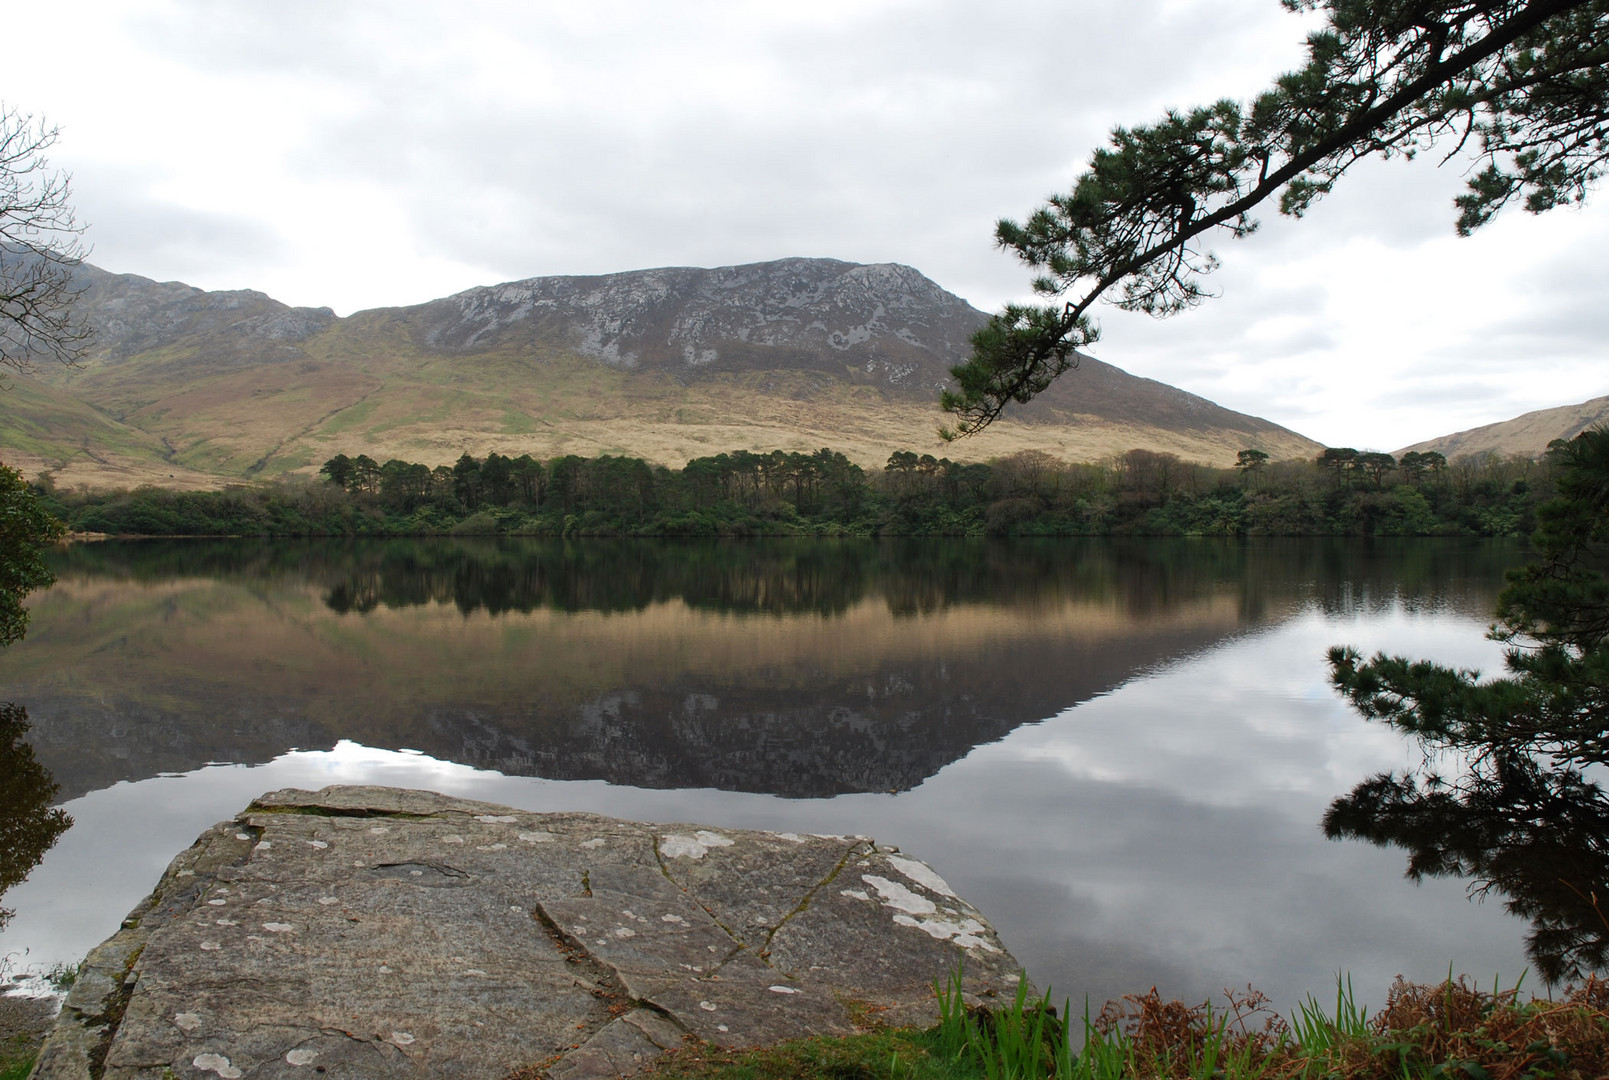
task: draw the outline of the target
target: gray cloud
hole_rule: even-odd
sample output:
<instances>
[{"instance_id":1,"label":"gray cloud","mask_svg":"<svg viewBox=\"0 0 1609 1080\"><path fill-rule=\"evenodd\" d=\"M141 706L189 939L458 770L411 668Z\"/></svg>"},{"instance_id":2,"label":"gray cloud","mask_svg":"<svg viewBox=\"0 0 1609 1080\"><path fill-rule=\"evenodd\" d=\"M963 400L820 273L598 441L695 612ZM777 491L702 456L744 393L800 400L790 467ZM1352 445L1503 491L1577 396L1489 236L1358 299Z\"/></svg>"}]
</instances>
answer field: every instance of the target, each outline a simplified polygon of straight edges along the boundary
<instances>
[{"instance_id":1,"label":"gray cloud","mask_svg":"<svg viewBox=\"0 0 1609 1080\"><path fill-rule=\"evenodd\" d=\"M449 10L418 4L130 5L68 0L84 29L80 77L61 81L43 57L15 56L0 91L64 123L63 163L73 166L98 256L119 268L214 287L252 285L294 302L354 307L413 302L495 280L669 265L716 265L800 255L908 263L986 310L1027 293L1028 272L991 245L995 219L1026 216L1047 195L1066 188L1112 126L1150 122L1166 107L1250 95L1299 60L1308 17L1291 16L1270 0L970 4L903 0L789 8L704 0L668 8L626 0L584 6L482 2ZM1216 242L1225 269L1209 283L1222 297L1163 324L1105 309L1101 358L1323 438L1365 443L1434 436L1512 404L1496 393L1481 416L1471 386L1523 369L1531 398L1562 404L1589 378L1606 326L1599 250L1609 217L1594 206L1569 230L1500 220L1472 241L1449 242L1464 164L1365 162L1301 222L1265 210L1263 230L1245 242ZM21 13L18 34L45 34L53 24L42 10ZM1415 401L1387 387L1412 369Z\"/></svg>"},{"instance_id":2,"label":"gray cloud","mask_svg":"<svg viewBox=\"0 0 1609 1080\"><path fill-rule=\"evenodd\" d=\"M149 276L157 266L164 277L181 280L204 276L231 278L241 288L256 287L253 276L263 264L276 261L286 254L285 244L271 223L244 213L226 214L190 208L138 191L140 177L117 174L113 169L97 169L75 177L75 202L81 219L89 226L87 235L94 247L89 260L104 269Z\"/></svg>"},{"instance_id":3,"label":"gray cloud","mask_svg":"<svg viewBox=\"0 0 1609 1080\"><path fill-rule=\"evenodd\" d=\"M294 73L345 88L359 104L351 114L309 131L296 171L361 176L397 186L414 211L422 242L435 252L519 277L541 272L595 272L652 264L732 262L802 253L911 262L989 307L1023 286L1011 261L989 253L992 219L1026 212L1044 195L1063 186L1113 119L1144 120L1153 107L1123 118L1117 104L1139 84L1160 104L1169 90L1222 79L1224 62L1267 16L1255 5L1175 11L1156 3L1119 8L1026 3L991 12L954 4L872 6L830 22L733 20L727 5L691 5L674 19L625 17L581 27L557 18L499 11L513 54L531 65L533 84L560 75L565 85L555 99L532 103L483 84L459 48L429 52L431 29L450 40L464 36L456 16L405 15L376 35L370 8L344 9L331 24L327 10L298 5L266 11L180 8L170 19L143 27L150 40L198 67L220 72ZM669 110L632 81L637 60L697 79L702 68L733 73L727 95L666 84Z\"/></svg>"}]
</instances>

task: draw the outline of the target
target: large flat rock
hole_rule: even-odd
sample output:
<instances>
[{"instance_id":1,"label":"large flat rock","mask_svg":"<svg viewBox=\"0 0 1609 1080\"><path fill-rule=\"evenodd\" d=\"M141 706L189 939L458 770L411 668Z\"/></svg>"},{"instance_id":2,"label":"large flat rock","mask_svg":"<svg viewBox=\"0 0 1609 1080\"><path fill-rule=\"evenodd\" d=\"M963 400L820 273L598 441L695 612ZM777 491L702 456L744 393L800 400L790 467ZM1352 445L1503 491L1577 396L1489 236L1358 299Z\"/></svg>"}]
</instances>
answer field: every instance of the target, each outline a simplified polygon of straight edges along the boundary
<instances>
[{"instance_id":1,"label":"large flat rock","mask_svg":"<svg viewBox=\"0 0 1609 1080\"><path fill-rule=\"evenodd\" d=\"M882 1023L930 1023L938 1017L933 987L963 963L969 998L1014 996L1020 970L987 923L928 866L863 836L814 836L627 822L589 814L537 814L420 791L370 787L269 792L235 819L213 827L174 860L155 890L85 962L33 1074L41 1080L161 1080L166 1077L341 1078L498 1077L533 1064L557 1080L623 1075L689 1038L737 1048Z\"/></svg>"}]
</instances>

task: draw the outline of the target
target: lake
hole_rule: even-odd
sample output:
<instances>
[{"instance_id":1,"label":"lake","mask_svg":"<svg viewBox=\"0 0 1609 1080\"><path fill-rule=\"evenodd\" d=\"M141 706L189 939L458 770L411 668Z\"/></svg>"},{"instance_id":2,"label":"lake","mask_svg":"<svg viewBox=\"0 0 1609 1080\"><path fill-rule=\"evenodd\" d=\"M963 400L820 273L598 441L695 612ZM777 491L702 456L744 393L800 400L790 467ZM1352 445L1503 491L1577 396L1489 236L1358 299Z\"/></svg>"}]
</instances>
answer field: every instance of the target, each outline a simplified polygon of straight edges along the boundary
<instances>
[{"instance_id":1,"label":"lake","mask_svg":"<svg viewBox=\"0 0 1609 1080\"><path fill-rule=\"evenodd\" d=\"M1318 824L1328 804L1374 773L1418 765L1418 748L1355 715L1328 687L1325 649L1340 642L1496 671L1502 650L1483 636L1505 569L1524 560L1515 543L1449 541L796 541L725 543L426 539L379 541L156 541L77 544L55 555L59 584L33 600L29 638L0 655L0 696L28 709L32 746L75 824L0 904L16 912L0 939L12 971L73 962L114 930L179 849L266 790L352 782L414 786L536 810L584 810L641 820L871 835L925 858L988 917L1039 986L1094 1003L1151 988L1196 1001L1251 982L1285 1009L1349 974L1361 999L1378 1006L1395 974L1430 982L1452 970L1511 982L1525 968L1524 923L1456 880L1405 881L1403 851L1323 837Z\"/></svg>"}]
</instances>

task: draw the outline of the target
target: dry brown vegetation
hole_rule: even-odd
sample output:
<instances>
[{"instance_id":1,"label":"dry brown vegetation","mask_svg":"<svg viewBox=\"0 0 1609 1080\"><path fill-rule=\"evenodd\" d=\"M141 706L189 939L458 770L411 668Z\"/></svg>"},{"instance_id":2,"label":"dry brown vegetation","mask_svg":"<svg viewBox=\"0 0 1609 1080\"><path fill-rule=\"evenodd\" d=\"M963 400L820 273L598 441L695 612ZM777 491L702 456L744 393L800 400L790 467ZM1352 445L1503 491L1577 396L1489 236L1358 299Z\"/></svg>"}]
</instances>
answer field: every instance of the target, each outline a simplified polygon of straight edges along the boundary
<instances>
[{"instance_id":1,"label":"dry brown vegetation","mask_svg":"<svg viewBox=\"0 0 1609 1080\"><path fill-rule=\"evenodd\" d=\"M44 381L21 380L0 414L0 459L51 472L59 486L107 489L142 482L171 487L312 472L337 453L447 465L464 453L536 457L626 455L677 468L692 458L733 451L839 451L864 467L879 467L898 449L978 462L1036 449L1068 461L1094 461L1137 448L1176 454L1185 460L1228 467L1242 448L1259 447L1276 459L1313 456L1319 444L1277 426L1212 407L1200 414L1180 409L1181 392L1092 363L1074 376L1083 382L999 423L980 437L946 446L937 435L944 418L934 397L894 394L821 369L723 371L687 381L668 371L619 369L555 345L526 343L469 354L431 351L388 323L368 317L341 322L301 345L296 359L209 361L206 341L39 373Z\"/></svg>"},{"instance_id":2,"label":"dry brown vegetation","mask_svg":"<svg viewBox=\"0 0 1609 1080\"><path fill-rule=\"evenodd\" d=\"M981 461L1035 449L1068 461L1094 461L1140 447L1220 466L1230 465L1249 439L1242 431L1181 430L1085 415L1047 417L1046 422L1001 421L979 438L947 446L936 435L942 417L935 404L889 399L877 391L799 372L734 373L683 386L665 375L641 374L631 377L581 358L537 362L499 358L454 371L440 361L373 363L360 372L331 362L256 369L202 379L144 401L128 386L112 380L94 389L94 402L173 450L166 461L143 448L112 447L100 432L64 432L62 438L19 454L0 433L0 458L51 472L59 486L101 489L146 482L165 487L217 486L245 477L311 473L336 453L449 465L463 453L534 457L626 455L677 468L690 459L734 450L811 452L827 446L865 467L880 467L896 449L943 455L959 461ZM1258 439L1273 457L1310 457L1316 445L1289 433L1274 433Z\"/></svg>"},{"instance_id":3,"label":"dry brown vegetation","mask_svg":"<svg viewBox=\"0 0 1609 1080\"><path fill-rule=\"evenodd\" d=\"M1067 1024L1034 1001L1007 1010L952 1013L933 1031L873 1031L845 1038L819 1038L754 1050L728 1050L692 1044L656 1061L652 1076L704 1080L789 1080L806 1077L906 1080L1415 1080L1544 1080L1598 1080L1609 1075L1609 984L1596 978L1554 1000L1522 1000L1517 990L1484 993L1461 978L1433 986L1397 981L1383 1010L1365 1018L1343 998L1332 1016L1311 1005L1289 1024L1269 1010L1267 999L1253 990L1229 994L1226 1008L1163 1000L1155 990L1108 1004L1087 1026L1076 1018Z\"/></svg>"},{"instance_id":4,"label":"dry brown vegetation","mask_svg":"<svg viewBox=\"0 0 1609 1080\"><path fill-rule=\"evenodd\" d=\"M1497 1080L1541 1076L1593 1078L1609 1076L1609 982L1593 978L1555 1000L1522 1000L1518 989L1484 993L1462 976L1435 986L1397 980L1389 992L1386 1006L1364 1024L1331 1021L1327 1030L1308 1013L1291 1025L1269 1010L1267 999L1254 991L1227 994L1226 1010L1162 1000L1155 990L1108 1004L1094 1021L1095 1032L1103 1038L1122 1037L1146 1077L1195 1080L1205 1053L1240 1064L1242 1074L1282 1080L1319 1076L1379 1080L1460 1073L1474 1080Z\"/></svg>"},{"instance_id":5,"label":"dry brown vegetation","mask_svg":"<svg viewBox=\"0 0 1609 1080\"><path fill-rule=\"evenodd\" d=\"M1599 397L1581 403L1527 413L1509 420L1473 428L1416 444L1398 452L1435 450L1442 453L1450 460L1458 456L1495 454L1503 457L1518 456L1533 458L1541 456L1551 441L1562 438L1567 439L1592 426L1609 422L1609 397Z\"/></svg>"}]
</instances>

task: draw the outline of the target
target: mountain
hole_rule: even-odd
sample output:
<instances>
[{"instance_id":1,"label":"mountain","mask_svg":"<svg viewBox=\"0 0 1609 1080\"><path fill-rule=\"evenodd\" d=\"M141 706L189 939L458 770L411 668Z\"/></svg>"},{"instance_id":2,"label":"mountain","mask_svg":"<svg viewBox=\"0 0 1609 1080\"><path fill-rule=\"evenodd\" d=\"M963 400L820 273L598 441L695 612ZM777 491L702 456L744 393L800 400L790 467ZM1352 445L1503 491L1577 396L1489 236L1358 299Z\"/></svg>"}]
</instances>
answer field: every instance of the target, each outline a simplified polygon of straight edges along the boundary
<instances>
[{"instance_id":1,"label":"mountain","mask_svg":"<svg viewBox=\"0 0 1609 1080\"><path fill-rule=\"evenodd\" d=\"M1534 458L1545 452L1549 442L1555 439L1567 439L1594 425L1609 424L1609 395L1576 404L1531 412L1509 420L1482 426L1424 441L1398 451L1397 456L1412 451L1438 451L1450 459L1460 456L1494 453L1504 456L1517 455Z\"/></svg>"},{"instance_id":2,"label":"mountain","mask_svg":"<svg viewBox=\"0 0 1609 1080\"><path fill-rule=\"evenodd\" d=\"M1035 402L979 437L945 447L937 438L937 395L986 316L910 267L796 258L737 267L657 269L590 277L544 277L477 288L415 306L368 310L341 319L326 308L293 308L251 290L214 292L81 266L83 312L98 332L95 349L79 368L42 370L8 399L0 423L0 458L54 473L58 483L216 484L220 479L310 472L337 452L446 464L463 453L632 454L677 467L691 457L735 449L841 450L865 466L880 466L894 449L914 449L973 461L1033 448L1070 460L1088 460L1140 447L1224 465L1250 446L1280 458L1316 454L1319 445L1289 430L1089 358Z\"/></svg>"}]
</instances>

